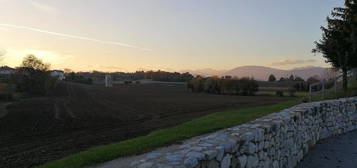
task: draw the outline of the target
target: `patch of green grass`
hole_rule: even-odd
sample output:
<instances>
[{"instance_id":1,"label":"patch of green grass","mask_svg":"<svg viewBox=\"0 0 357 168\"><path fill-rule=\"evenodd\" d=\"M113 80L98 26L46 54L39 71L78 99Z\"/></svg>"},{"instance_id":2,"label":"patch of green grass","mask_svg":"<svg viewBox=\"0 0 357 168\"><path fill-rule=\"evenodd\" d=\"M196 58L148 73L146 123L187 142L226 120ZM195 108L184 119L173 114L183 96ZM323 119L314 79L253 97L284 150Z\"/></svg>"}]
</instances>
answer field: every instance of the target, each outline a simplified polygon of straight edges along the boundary
<instances>
[{"instance_id":1,"label":"patch of green grass","mask_svg":"<svg viewBox=\"0 0 357 168\"><path fill-rule=\"evenodd\" d=\"M322 94L317 94L312 96L312 101L319 101L329 99L333 99L347 97L356 96L357 94L357 80L353 80L349 82L347 91L346 92L341 89L338 89L336 93L333 89L325 94L325 96L320 95ZM310 95L307 95L307 99L308 97Z\"/></svg>"},{"instance_id":2,"label":"patch of green grass","mask_svg":"<svg viewBox=\"0 0 357 168\"><path fill-rule=\"evenodd\" d=\"M276 91L259 91L255 94L258 95L264 95L273 96L277 96L276 93ZM298 97L302 97L308 95L308 92L297 91L299 92L295 92L294 95L294 96ZM290 97L288 91L283 91L284 96L286 97Z\"/></svg>"},{"instance_id":3,"label":"patch of green grass","mask_svg":"<svg viewBox=\"0 0 357 168\"><path fill-rule=\"evenodd\" d=\"M51 162L37 168L79 168L97 164L112 160L121 157L144 153L159 147L176 143L182 140L230 127L242 124L271 113L279 111L297 104L301 103L300 99L297 100L284 102L274 105L236 110L229 110L208 115L201 118L190 121L172 128L169 128L156 131L148 135L108 145L95 147L83 152L66 157L60 160Z\"/></svg>"}]
</instances>

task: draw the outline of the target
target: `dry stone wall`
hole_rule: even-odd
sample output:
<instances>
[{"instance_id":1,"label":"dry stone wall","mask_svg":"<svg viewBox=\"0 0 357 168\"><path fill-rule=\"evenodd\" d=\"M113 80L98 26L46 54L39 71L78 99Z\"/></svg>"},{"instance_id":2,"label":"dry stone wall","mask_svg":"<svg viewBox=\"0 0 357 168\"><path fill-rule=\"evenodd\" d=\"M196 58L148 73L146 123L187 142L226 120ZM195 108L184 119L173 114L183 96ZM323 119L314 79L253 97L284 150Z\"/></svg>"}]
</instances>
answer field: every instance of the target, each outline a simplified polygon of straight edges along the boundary
<instances>
[{"instance_id":1,"label":"dry stone wall","mask_svg":"<svg viewBox=\"0 0 357 168\"><path fill-rule=\"evenodd\" d=\"M178 147L173 148L165 152L156 152L148 153L144 159L137 160L131 163L130 167L141 168L242 168L294 168L303 157L316 142L322 139L339 135L357 129L357 97L302 104L293 107L258 119L249 123L220 131L198 138L190 140Z\"/></svg>"}]
</instances>

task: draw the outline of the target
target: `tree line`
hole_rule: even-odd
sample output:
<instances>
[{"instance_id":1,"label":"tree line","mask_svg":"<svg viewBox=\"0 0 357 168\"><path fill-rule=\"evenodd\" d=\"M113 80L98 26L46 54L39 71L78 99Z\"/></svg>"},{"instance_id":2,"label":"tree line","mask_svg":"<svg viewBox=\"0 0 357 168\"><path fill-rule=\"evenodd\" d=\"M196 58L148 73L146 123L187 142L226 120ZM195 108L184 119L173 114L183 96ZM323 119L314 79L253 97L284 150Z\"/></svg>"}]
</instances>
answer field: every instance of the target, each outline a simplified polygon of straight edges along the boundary
<instances>
[{"instance_id":1,"label":"tree line","mask_svg":"<svg viewBox=\"0 0 357 168\"><path fill-rule=\"evenodd\" d=\"M273 82L280 81L278 82L286 81L290 81L303 82L304 80L304 79L298 76L290 75L290 76L286 78L282 77L278 80L277 79L275 76L276 75L271 74L270 76L269 74L268 80L269 82Z\"/></svg>"},{"instance_id":2,"label":"tree line","mask_svg":"<svg viewBox=\"0 0 357 168\"><path fill-rule=\"evenodd\" d=\"M286 85L288 85L297 91L308 91L310 85L319 82L321 82L321 80L319 76L312 76L308 78L305 80L302 78L298 76L291 75L288 77L281 77L278 81L274 74L269 75L269 76L267 81L270 82L289 83ZM333 87L334 83L334 78L332 77L327 77L327 79L323 79L326 86L325 87L325 88L329 88ZM312 89L318 90L321 89L320 86L316 86Z\"/></svg>"},{"instance_id":3,"label":"tree line","mask_svg":"<svg viewBox=\"0 0 357 168\"><path fill-rule=\"evenodd\" d=\"M86 72L76 72L78 73L67 71L66 75L66 79L68 80L75 81L82 83L86 83L86 82L90 83L93 81L100 81L105 79L105 75L111 75L113 80L130 80L128 81L137 80L148 79L156 81L175 82L187 82L193 79L193 75L187 72L186 73L172 72L168 72L159 70L157 71L147 71L125 72L102 72L98 71Z\"/></svg>"},{"instance_id":4,"label":"tree line","mask_svg":"<svg viewBox=\"0 0 357 168\"><path fill-rule=\"evenodd\" d=\"M258 85L257 81L252 78L246 77L240 78L228 76L222 77L221 78L216 76L212 77L208 77L206 78L199 76L197 76L187 83L187 89L193 92L203 92L215 94L220 94L241 95L254 95L258 90L259 85Z\"/></svg>"}]
</instances>

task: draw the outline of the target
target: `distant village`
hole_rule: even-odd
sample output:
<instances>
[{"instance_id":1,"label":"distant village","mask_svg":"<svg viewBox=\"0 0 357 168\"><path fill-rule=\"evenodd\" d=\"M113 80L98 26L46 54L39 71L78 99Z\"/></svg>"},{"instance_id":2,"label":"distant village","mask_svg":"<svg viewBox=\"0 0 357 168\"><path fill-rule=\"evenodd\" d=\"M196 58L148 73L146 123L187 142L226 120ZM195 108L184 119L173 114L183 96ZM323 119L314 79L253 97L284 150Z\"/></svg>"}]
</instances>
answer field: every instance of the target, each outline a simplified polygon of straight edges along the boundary
<instances>
[{"instance_id":1,"label":"distant village","mask_svg":"<svg viewBox=\"0 0 357 168\"><path fill-rule=\"evenodd\" d=\"M0 77L6 77L16 72L16 69L12 68L8 66L4 66L0 67ZM51 70L50 73L52 77L57 77L58 80L63 80L65 79L65 75L64 71L60 70Z\"/></svg>"}]
</instances>

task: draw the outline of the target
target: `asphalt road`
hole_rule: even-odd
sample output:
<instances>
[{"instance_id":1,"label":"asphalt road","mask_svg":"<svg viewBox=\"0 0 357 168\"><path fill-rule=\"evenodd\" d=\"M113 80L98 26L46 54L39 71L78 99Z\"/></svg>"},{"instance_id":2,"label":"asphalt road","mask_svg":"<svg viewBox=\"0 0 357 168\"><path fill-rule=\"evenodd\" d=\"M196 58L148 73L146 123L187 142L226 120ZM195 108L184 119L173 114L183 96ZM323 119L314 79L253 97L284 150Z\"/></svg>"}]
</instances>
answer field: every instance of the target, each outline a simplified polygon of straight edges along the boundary
<instances>
[{"instance_id":1,"label":"asphalt road","mask_svg":"<svg viewBox=\"0 0 357 168\"><path fill-rule=\"evenodd\" d=\"M314 147L297 167L298 168L357 168L357 131L353 131L346 134L335 137L321 141Z\"/></svg>"}]
</instances>

